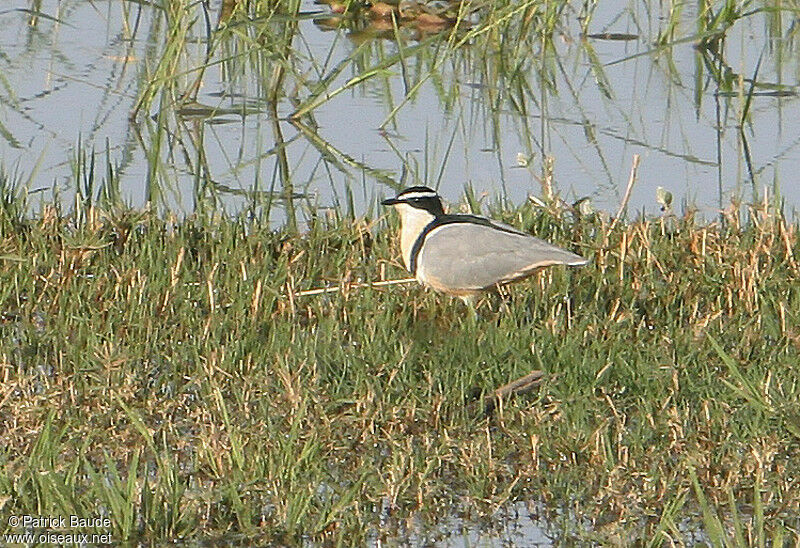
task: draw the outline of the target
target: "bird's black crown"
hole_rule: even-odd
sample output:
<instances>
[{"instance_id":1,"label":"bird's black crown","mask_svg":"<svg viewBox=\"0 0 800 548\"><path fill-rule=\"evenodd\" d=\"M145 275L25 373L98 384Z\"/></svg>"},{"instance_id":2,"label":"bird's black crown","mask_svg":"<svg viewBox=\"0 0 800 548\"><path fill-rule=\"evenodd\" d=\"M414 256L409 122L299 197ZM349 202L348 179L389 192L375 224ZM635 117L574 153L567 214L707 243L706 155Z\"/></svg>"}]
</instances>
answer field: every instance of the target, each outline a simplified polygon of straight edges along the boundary
<instances>
[{"instance_id":1,"label":"bird's black crown","mask_svg":"<svg viewBox=\"0 0 800 548\"><path fill-rule=\"evenodd\" d=\"M424 210L437 217L444 214L441 198L434 189L424 186L414 186L405 189L395 197L382 201L382 205L393 205L403 203L407 204L414 208Z\"/></svg>"}]
</instances>

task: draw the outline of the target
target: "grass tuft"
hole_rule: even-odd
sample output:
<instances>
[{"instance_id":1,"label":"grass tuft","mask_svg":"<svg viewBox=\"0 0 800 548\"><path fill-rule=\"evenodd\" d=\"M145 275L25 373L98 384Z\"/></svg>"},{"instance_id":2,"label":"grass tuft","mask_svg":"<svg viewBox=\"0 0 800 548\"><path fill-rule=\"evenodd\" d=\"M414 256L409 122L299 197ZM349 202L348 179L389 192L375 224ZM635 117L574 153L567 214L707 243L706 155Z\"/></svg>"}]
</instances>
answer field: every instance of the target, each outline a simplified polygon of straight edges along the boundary
<instances>
[{"instance_id":1,"label":"grass tuft","mask_svg":"<svg viewBox=\"0 0 800 548\"><path fill-rule=\"evenodd\" d=\"M797 537L798 360L800 351L797 229L768 204L730 208L725 222L706 223L688 215L611 223L600 214L583 217L563 205L505 207L483 203L493 216L591 257L592 264L579 270L551 269L512 289L503 306L491 300L481 305L479 321L468 321L462 303L424 291L415 284L370 286L363 283L407 276L398 262L394 223L347 216L313 219L304 233L271 230L252 217L197 214L180 220L159 213L78 200L70 215L46 206L33 218L4 210L0 228L0 414L4 425L0 455L0 500L3 514L68 514L110 516L115 540L148 540L216 538L279 543L328 542L348 544L399 532L403 518L416 515L422 528L460 512L478 519L522 500L540 501L563 539L677 541L696 533L725 544ZM533 369L543 369L547 376L539 392L503 402L490 419L470 412L481 396ZM572 520L559 519L566 500ZM339 291L306 292L326 285Z\"/></svg>"}]
</instances>

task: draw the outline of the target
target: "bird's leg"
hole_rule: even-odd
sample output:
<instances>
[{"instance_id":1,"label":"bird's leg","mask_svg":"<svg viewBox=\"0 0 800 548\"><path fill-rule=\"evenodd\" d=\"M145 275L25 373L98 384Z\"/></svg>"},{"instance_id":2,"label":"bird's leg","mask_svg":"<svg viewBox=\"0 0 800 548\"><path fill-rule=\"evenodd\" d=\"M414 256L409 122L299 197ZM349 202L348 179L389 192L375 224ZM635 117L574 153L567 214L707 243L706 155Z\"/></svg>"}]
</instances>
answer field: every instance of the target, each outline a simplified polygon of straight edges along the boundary
<instances>
[{"instance_id":1,"label":"bird's leg","mask_svg":"<svg viewBox=\"0 0 800 548\"><path fill-rule=\"evenodd\" d=\"M498 285L497 288L497 293L500 297L500 301L499 312L504 315L511 313L511 309L510 305L511 299L511 295L507 287Z\"/></svg>"}]
</instances>

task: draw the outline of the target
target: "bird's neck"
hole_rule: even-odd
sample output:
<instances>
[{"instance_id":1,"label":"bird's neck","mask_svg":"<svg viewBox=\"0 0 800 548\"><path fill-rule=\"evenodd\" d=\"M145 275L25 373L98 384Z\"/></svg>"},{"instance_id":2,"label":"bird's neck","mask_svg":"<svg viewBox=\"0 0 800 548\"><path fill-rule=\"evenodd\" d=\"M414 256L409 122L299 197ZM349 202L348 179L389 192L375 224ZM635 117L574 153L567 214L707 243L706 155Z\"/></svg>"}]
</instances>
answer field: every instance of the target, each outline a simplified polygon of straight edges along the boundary
<instances>
[{"instance_id":1,"label":"bird's neck","mask_svg":"<svg viewBox=\"0 0 800 548\"><path fill-rule=\"evenodd\" d=\"M437 218L432 214L426 211L415 209L409 207L409 211L401 211L401 249L402 255L406 268L410 270L411 262L411 256L413 247L419 236L427 225Z\"/></svg>"}]
</instances>

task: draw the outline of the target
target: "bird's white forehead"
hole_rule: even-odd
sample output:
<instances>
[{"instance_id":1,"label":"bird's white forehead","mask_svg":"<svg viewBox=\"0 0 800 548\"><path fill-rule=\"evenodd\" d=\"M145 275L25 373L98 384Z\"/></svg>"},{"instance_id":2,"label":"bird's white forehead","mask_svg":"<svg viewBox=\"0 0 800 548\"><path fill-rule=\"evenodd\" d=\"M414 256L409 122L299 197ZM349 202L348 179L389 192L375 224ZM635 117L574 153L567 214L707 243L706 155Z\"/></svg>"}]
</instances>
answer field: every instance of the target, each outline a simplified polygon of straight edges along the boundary
<instances>
[{"instance_id":1,"label":"bird's white forehead","mask_svg":"<svg viewBox=\"0 0 800 548\"><path fill-rule=\"evenodd\" d=\"M399 195L398 198L404 200L408 199L427 198L438 198L438 193L431 191L414 191Z\"/></svg>"}]
</instances>

